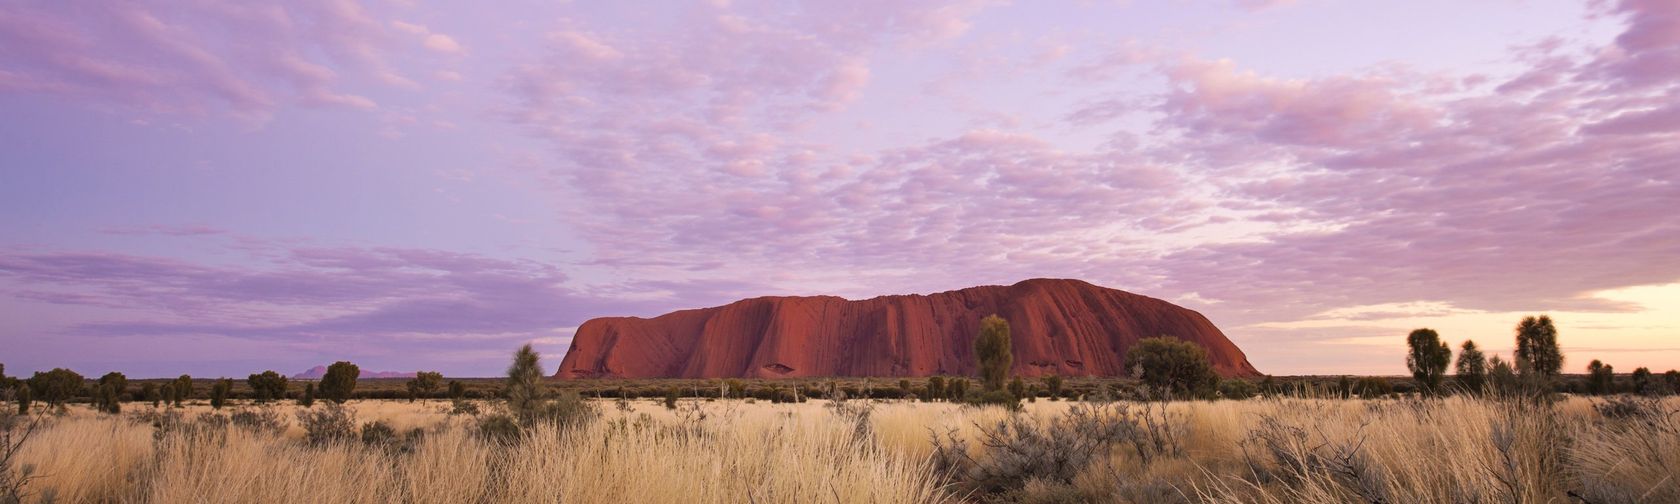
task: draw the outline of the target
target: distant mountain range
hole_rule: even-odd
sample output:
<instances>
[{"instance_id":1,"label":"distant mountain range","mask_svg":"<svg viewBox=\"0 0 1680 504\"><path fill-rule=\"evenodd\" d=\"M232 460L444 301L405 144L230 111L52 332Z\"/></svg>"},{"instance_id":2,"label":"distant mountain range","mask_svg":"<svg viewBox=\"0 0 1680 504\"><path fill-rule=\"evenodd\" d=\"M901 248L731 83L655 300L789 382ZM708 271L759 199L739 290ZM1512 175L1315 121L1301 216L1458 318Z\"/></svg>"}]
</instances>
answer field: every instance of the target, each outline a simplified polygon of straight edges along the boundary
<instances>
[{"instance_id":1,"label":"distant mountain range","mask_svg":"<svg viewBox=\"0 0 1680 504\"><path fill-rule=\"evenodd\" d=\"M417 372L385 371L370 371L362 370L357 378L364 379L399 378L412 378L416 376ZM319 365L297 374L291 376L292 379L308 380L320 380L326 373L329 366L323 365Z\"/></svg>"}]
</instances>

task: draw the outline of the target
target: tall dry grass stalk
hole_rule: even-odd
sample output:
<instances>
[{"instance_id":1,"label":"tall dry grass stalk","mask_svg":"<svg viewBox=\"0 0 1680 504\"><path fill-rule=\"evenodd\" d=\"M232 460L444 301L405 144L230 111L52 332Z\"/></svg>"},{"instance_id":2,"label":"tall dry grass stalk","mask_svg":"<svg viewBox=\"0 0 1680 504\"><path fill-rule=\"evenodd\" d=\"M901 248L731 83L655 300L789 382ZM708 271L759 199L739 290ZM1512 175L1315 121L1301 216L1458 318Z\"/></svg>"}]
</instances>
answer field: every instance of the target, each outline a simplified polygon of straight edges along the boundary
<instances>
[{"instance_id":1,"label":"tall dry grass stalk","mask_svg":"<svg viewBox=\"0 0 1680 504\"><path fill-rule=\"evenodd\" d=\"M352 402L358 422L384 421L400 433L419 428L425 433L408 444L365 445L356 440L311 447L296 424L272 431L193 420L209 410L187 408L183 422L161 429L135 414L117 418L79 409L51 420L24 448L19 459L36 468L30 498L66 502L320 502L686 502L957 502L968 501L1219 502L1223 503L1680 502L1680 401L1624 400L1612 404L1572 398L1551 406L1456 397L1439 400L1278 399L1114 405L1163 422L1174 449L1145 456L1124 441L1104 448L1071 478L1020 475L1025 484L1001 494L966 493L956 475L935 471L935 436L960 443L979 464L999 455L988 451L988 426L1019 421L1047 427L1069 412L1072 402L1027 403L1021 413L940 403L880 402L837 409L819 401L797 404L685 401L674 411L651 401L630 401L623 409L606 404L604 417L577 429L537 427L519 442L505 445L481 439L470 416L450 416L448 403ZM293 419L295 406L271 406L281 419Z\"/></svg>"}]
</instances>

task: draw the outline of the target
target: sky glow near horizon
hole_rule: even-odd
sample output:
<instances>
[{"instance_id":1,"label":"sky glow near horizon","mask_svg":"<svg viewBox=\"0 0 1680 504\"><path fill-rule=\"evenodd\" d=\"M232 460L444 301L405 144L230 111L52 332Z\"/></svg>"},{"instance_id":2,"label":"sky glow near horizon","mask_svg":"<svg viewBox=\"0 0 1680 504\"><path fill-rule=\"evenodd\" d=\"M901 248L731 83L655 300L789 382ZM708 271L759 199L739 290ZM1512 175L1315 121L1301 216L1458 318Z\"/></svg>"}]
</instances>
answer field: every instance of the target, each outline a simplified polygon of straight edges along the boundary
<instances>
[{"instance_id":1,"label":"sky glow near horizon","mask_svg":"<svg viewBox=\"0 0 1680 504\"><path fill-rule=\"evenodd\" d=\"M1456 348L1466 338L1508 357L1517 320L1542 311L1557 318L1571 373L1597 357L1623 370L1680 366L1680 0L1334 2L1314 0L1011 2L498 2L494 8L389 0L306 0L266 6L212 1L50 2L0 0L0 360L11 375L66 365L85 374L240 376L270 368L287 373L348 359L368 370L436 369L453 376L496 376L518 343L538 341L552 371L577 325L594 316L650 315L764 295L925 293L1039 277L1074 278L1176 302L1206 314L1267 374L1403 374L1405 332L1433 326Z\"/></svg>"}]
</instances>

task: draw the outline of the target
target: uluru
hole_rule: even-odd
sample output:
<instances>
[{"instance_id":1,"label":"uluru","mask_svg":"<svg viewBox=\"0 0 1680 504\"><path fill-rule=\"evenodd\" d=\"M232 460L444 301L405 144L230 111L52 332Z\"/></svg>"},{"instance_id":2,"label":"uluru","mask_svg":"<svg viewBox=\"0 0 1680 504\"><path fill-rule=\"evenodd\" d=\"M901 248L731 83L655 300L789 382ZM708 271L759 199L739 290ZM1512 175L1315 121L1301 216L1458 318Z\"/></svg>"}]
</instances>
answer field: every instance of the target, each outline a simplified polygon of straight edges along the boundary
<instances>
[{"instance_id":1,"label":"uluru","mask_svg":"<svg viewBox=\"0 0 1680 504\"><path fill-rule=\"evenodd\" d=\"M1127 351L1142 338L1170 335L1205 347L1216 372L1225 377L1259 376L1242 351L1202 314L1163 300L1071 279L1031 279L1007 286L981 286L924 295L889 295L854 301L835 296L757 297L709 308L681 310L651 318L606 317L587 320L579 328L555 376L562 378L773 378L783 377L967 375L975 371L973 344L982 318L994 313L1010 321L1016 376L1128 376L1124 363Z\"/></svg>"}]
</instances>

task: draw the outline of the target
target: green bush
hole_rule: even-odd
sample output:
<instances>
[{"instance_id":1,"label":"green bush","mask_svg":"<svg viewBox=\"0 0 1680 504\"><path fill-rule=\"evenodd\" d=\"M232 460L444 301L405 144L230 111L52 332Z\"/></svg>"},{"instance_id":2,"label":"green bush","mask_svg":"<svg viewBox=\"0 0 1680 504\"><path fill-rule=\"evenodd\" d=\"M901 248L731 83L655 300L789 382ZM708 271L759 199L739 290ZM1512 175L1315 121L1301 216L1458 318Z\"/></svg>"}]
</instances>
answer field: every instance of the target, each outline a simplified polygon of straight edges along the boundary
<instances>
[{"instance_id":1,"label":"green bush","mask_svg":"<svg viewBox=\"0 0 1680 504\"><path fill-rule=\"evenodd\" d=\"M504 445L511 445L517 443L523 435L520 425L511 416L503 414L494 414L480 417L477 423L476 432L480 439Z\"/></svg>"},{"instance_id":2,"label":"green bush","mask_svg":"<svg viewBox=\"0 0 1680 504\"><path fill-rule=\"evenodd\" d=\"M233 385L231 379L224 378L217 381L212 387L210 400L211 406L215 409L220 409L224 407L231 393Z\"/></svg>"},{"instance_id":3,"label":"green bush","mask_svg":"<svg viewBox=\"0 0 1680 504\"><path fill-rule=\"evenodd\" d=\"M1164 336L1142 339L1128 351L1125 362L1126 368L1141 370L1140 380L1161 393L1169 393L1179 397L1202 396L1210 395L1216 388L1218 377L1213 371L1205 349L1200 345L1173 337Z\"/></svg>"},{"instance_id":4,"label":"green bush","mask_svg":"<svg viewBox=\"0 0 1680 504\"><path fill-rule=\"evenodd\" d=\"M384 448L394 445L397 440L396 430L383 420L375 420L377 421L363 424L360 430L360 438L362 443L367 446Z\"/></svg>"},{"instance_id":5,"label":"green bush","mask_svg":"<svg viewBox=\"0 0 1680 504\"><path fill-rule=\"evenodd\" d=\"M345 361L339 361L329 366L327 372L320 381L318 391L321 396L334 402L342 404L353 396L359 376L359 367L352 363Z\"/></svg>"},{"instance_id":6,"label":"green bush","mask_svg":"<svg viewBox=\"0 0 1680 504\"><path fill-rule=\"evenodd\" d=\"M284 376L271 370L249 375L246 381L252 390L254 399L260 403L284 398L288 388L288 379Z\"/></svg>"},{"instance_id":7,"label":"green bush","mask_svg":"<svg viewBox=\"0 0 1680 504\"><path fill-rule=\"evenodd\" d=\"M1221 381L1218 388L1221 396L1227 399L1236 400L1245 400L1254 397L1258 392L1258 387L1254 384L1248 381L1240 379L1230 379Z\"/></svg>"},{"instance_id":8,"label":"green bush","mask_svg":"<svg viewBox=\"0 0 1680 504\"><path fill-rule=\"evenodd\" d=\"M980 332L974 343L974 349L982 382L986 391L998 391L1004 388L1008 379L1013 361L1010 327L1005 319L993 314L982 319Z\"/></svg>"},{"instance_id":9,"label":"green bush","mask_svg":"<svg viewBox=\"0 0 1680 504\"><path fill-rule=\"evenodd\" d=\"M82 394L85 380L83 376L68 369L56 368L50 371L34 373L33 377L27 380L34 397L45 402L50 406L57 406L72 398Z\"/></svg>"},{"instance_id":10,"label":"green bush","mask_svg":"<svg viewBox=\"0 0 1680 504\"><path fill-rule=\"evenodd\" d=\"M356 438L356 422L354 414L347 408L337 403L328 403L322 408L314 408L298 411L297 417L306 434L305 438L311 444L317 446L351 441Z\"/></svg>"}]
</instances>

